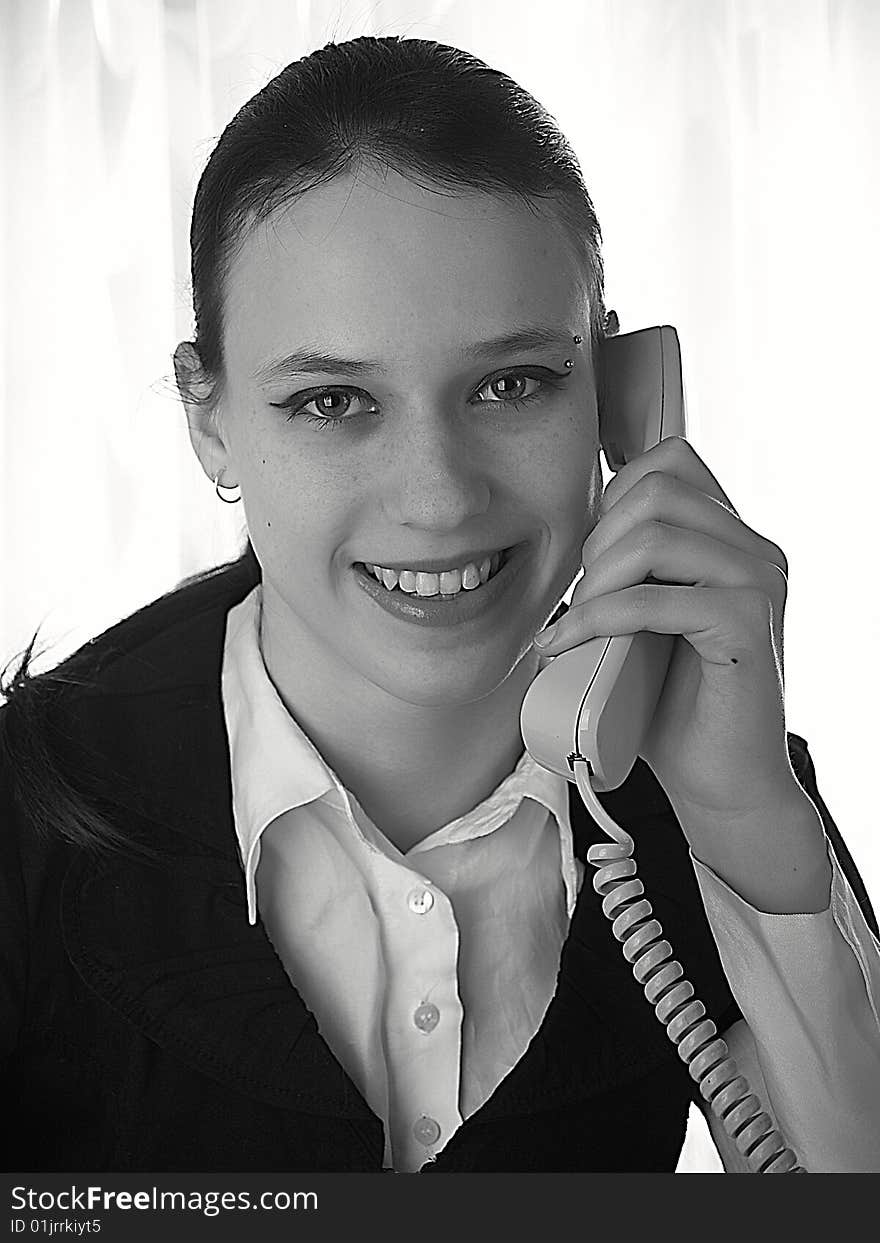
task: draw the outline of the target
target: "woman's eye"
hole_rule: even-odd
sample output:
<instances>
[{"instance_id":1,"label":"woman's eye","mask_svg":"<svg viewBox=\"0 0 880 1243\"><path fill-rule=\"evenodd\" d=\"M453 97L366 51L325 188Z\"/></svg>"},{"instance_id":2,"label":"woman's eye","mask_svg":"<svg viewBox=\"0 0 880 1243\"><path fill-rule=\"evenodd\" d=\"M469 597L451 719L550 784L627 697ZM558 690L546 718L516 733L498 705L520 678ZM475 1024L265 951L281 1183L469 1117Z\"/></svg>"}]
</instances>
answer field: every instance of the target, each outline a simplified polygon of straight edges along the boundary
<instances>
[{"instance_id":1,"label":"woman's eye","mask_svg":"<svg viewBox=\"0 0 880 1243\"><path fill-rule=\"evenodd\" d=\"M536 396L544 386L545 381L536 376L515 372L509 372L487 381L477 393L477 400L482 402L497 403L510 403Z\"/></svg>"},{"instance_id":2,"label":"woman's eye","mask_svg":"<svg viewBox=\"0 0 880 1243\"><path fill-rule=\"evenodd\" d=\"M315 422L322 426L339 424L358 413L376 413L378 408L375 402L360 390L336 387L314 390L297 394L283 402L269 404L278 408L282 408L288 411L288 421L303 414L308 421Z\"/></svg>"}]
</instances>

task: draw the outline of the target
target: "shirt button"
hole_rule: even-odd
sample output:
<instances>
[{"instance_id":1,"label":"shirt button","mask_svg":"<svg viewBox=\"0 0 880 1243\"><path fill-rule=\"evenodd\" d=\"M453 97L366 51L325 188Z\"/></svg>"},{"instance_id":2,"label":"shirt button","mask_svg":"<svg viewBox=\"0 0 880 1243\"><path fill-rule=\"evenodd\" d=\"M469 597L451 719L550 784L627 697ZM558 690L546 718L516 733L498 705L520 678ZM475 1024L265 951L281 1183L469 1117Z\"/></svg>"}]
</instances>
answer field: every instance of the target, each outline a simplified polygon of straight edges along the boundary
<instances>
[{"instance_id":1,"label":"shirt button","mask_svg":"<svg viewBox=\"0 0 880 1243\"><path fill-rule=\"evenodd\" d=\"M416 1122L413 1128L413 1132L417 1141L426 1147L430 1146L436 1143L440 1136L441 1131L437 1122L432 1118L425 1116L421 1116Z\"/></svg>"},{"instance_id":2,"label":"shirt button","mask_svg":"<svg viewBox=\"0 0 880 1243\"><path fill-rule=\"evenodd\" d=\"M412 912L421 915L430 911L434 903L434 896L431 891L423 888L417 888L410 891L407 901L409 908Z\"/></svg>"},{"instance_id":3,"label":"shirt button","mask_svg":"<svg viewBox=\"0 0 880 1243\"><path fill-rule=\"evenodd\" d=\"M430 1003L423 1003L414 1011L413 1018L414 1025L421 1031L426 1033L432 1031L437 1025L439 1021L440 1015L439 1009L434 1005Z\"/></svg>"}]
</instances>

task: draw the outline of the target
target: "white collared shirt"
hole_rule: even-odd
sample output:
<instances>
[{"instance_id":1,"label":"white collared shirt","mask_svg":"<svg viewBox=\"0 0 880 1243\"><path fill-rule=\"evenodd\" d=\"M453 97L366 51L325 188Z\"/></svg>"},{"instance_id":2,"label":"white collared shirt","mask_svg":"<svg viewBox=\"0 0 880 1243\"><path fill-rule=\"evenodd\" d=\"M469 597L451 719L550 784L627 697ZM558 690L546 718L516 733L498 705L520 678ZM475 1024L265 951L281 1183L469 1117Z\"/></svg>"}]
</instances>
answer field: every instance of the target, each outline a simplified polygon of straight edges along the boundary
<instances>
[{"instance_id":1,"label":"white collared shirt","mask_svg":"<svg viewBox=\"0 0 880 1243\"><path fill-rule=\"evenodd\" d=\"M275 949L333 1053L386 1128L385 1166L414 1172L440 1152L463 1121L481 1106L526 1051L554 994L560 957L584 869L573 853L566 780L539 767L526 752L510 775L474 810L437 830L403 853L382 833L337 778L280 700L263 664L259 640L260 586L228 613L222 688L231 764L233 809L252 924L259 914ZM844 983L848 1004L877 1024L876 999L880 994L880 953L832 851L832 908L818 915L777 916L756 911L695 858L695 871L729 981L759 1046L778 1049L788 1070L804 1049L814 1050L829 1042L847 1065L846 1033L829 1030L835 1014L822 1010L819 1035L793 1000L788 1010L765 999L778 997L781 971L791 971L792 944L800 942L802 955L820 952ZM815 1129L817 1114L782 1111L789 1132ZM800 1100L797 1075L785 1099Z\"/></svg>"}]
</instances>

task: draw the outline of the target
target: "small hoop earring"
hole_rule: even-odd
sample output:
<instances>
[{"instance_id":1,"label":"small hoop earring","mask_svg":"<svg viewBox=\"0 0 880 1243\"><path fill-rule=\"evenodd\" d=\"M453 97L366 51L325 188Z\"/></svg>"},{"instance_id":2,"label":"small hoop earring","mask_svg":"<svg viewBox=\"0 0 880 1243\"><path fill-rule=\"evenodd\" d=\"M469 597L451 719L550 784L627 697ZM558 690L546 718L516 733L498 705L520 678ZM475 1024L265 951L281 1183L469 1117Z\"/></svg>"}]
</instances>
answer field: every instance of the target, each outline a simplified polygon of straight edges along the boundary
<instances>
[{"instance_id":1,"label":"small hoop earring","mask_svg":"<svg viewBox=\"0 0 880 1243\"><path fill-rule=\"evenodd\" d=\"M215 491L220 500L228 504L233 504L241 501L240 485L233 485L229 488L225 488L219 482L222 471L218 471L214 479L215 487ZM233 498L228 498L222 494L221 489L228 490L232 490L236 487L239 487L239 495Z\"/></svg>"}]
</instances>

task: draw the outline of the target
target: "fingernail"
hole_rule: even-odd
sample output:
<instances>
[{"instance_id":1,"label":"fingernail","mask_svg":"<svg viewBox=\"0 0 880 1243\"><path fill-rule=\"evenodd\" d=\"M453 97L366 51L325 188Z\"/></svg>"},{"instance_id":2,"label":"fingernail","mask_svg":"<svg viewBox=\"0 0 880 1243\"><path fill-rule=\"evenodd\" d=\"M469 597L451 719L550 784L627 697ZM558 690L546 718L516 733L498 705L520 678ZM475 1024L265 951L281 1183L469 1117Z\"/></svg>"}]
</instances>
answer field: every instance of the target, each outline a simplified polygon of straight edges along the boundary
<instances>
[{"instance_id":1,"label":"fingernail","mask_svg":"<svg viewBox=\"0 0 880 1243\"><path fill-rule=\"evenodd\" d=\"M540 632L534 637L534 644L540 648L549 645L555 637L557 626L553 624Z\"/></svg>"}]
</instances>

